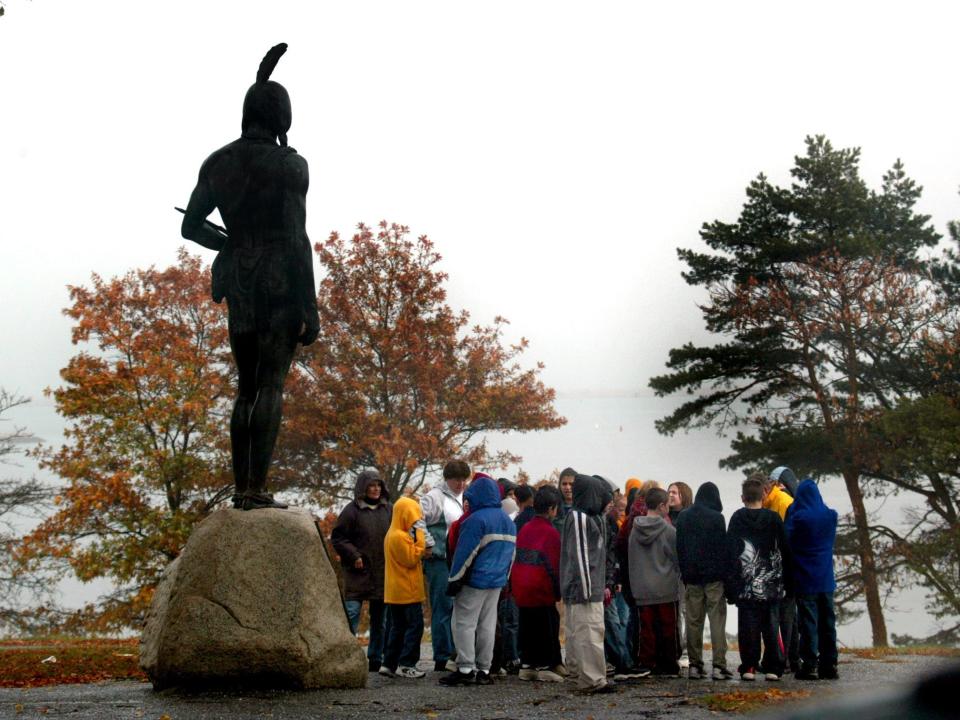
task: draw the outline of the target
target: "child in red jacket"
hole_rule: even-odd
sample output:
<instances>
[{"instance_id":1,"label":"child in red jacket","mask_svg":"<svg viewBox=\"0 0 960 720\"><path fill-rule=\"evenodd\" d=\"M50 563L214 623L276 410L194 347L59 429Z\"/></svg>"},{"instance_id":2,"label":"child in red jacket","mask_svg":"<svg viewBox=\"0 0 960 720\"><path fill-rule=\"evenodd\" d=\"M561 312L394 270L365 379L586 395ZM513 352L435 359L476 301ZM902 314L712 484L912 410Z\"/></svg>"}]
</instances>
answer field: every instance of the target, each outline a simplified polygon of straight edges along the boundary
<instances>
[{"instance_id":1,"label":"child in red jacket","mask_svg":"<svg viewBox=\"0 0 960 720\"><path fill-rule=\"evenodd\" d=\"M516 557L511 573L511 586L514 598L519 609L519 639L521 663L518 679L562 682L564 678L553 670L562 664L559 639L560 621L556 603L560 598L559 571L561 537L551 522L555 517L563 498L554 486L544 486L537 491L534 498L535 517L524 525L517 536Z\"/></svg>"}]
</instances>

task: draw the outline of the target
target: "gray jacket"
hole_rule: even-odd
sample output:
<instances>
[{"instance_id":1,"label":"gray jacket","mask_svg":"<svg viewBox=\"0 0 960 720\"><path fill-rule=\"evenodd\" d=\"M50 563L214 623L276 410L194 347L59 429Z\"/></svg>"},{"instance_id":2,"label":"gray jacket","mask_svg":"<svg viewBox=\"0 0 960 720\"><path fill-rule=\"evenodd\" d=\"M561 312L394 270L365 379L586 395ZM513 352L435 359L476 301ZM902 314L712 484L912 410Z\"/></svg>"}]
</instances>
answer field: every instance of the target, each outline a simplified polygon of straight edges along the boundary
<instances>
[{"instance_id":1,"label":"gray jacket","mask_svg":"<svg viewBox=\"0 0 960 720\"><path fill-rule=\"evenodd\" d=\"M606 527L602 513L612 496L608 484L597 478L579 474L575 478L573 492L573 506L565 518L561 535L560 579L561 595L564 602L570 604L578 604L603 601L606 571Z\"/></svg>"},{"instance_id":2,"label":"gray jacket","mask_svg":"<svg viewBox=\"0 0 960 720\"><path fill-rule=\"evenodd\" d=\"M630 588L637 605L651 605L678 601L680 575L676 547L676 529L659 515L652 514L635 518L629 541L628 557Z\"/></svg>"}]
</instances>

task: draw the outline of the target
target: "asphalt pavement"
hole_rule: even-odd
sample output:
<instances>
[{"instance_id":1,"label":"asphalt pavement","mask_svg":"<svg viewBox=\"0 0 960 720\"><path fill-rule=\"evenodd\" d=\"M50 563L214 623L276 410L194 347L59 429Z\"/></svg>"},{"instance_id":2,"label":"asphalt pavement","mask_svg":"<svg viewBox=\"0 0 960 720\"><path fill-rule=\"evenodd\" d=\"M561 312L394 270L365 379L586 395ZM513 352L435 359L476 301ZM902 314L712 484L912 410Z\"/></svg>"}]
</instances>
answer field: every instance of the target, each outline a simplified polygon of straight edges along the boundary
<instances>
[{"instance_id":1,"label":"asphalt pavement","mask_svg":"<svg viewBox=\"0 0 960 720\"><path fill-rule=\"evenodd\" d=\"M709 694L772 689L811 691L810 703L857 696L876 697L878 693L890 692L946 667L950 661L934 657L900 656L872 661L845 654L841 658L840 681L796 681L790 674L777 683L760 680L754 682L675 679L644 679L618 684L614 695L582 696L571 682L557 683L524 682L513 676L499 678L494 685L449 688L438 685L439 673L430 672L421 680L390 679L371 673L365 690L276 691L252 690L189 693L178 691L155 692L149 684L129 681L23 689L0 689L0 718L69 717L73 719L121 720L217 720L335 718L468 718L472 720L498 720L530 718L668 718L681 720L717 717L699 700ZM728 654L730 668L736 668L736 652ZM423 660L420 669L432 668L432 661Z\"/></svg>"}]
</instances>

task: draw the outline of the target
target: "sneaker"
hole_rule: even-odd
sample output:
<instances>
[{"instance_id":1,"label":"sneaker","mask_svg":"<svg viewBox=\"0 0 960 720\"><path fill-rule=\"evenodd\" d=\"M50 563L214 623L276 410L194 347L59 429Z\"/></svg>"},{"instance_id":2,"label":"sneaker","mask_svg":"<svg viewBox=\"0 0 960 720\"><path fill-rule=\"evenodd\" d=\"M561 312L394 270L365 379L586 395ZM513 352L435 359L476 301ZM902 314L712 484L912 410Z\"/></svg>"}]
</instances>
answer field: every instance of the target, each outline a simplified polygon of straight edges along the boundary
<instances>
[{"instance_id":1,"label":"sneaker","mask_svg":"<svg viewBox=\"0 0 960 720\"><path fill-rule=\"evenodd\" d=\"M564 678L553 670L547 669L536 671L536 675L535 679L541 682L561 683L564 682Z\"/></svg>"},{"instance_id":2,"label":"sneaker","mask_svg":"<svg viewBox=\"0 0 960 720\"><path fill-rule=\"evenodd\" d=\"M827 680L835 680L839 679L838 670L836 666L830 666L828 667L820 668L819 673L819 678Z\"/></svg>"},{"instance_id":3,"label":"sneaker","mask_svg":"<svg viewBox=\"0 0 960 720\"><path fill-rule=\"evenodd\" d=\"M765 681L781 681L781 675L774 673L765 673Z\"/></svg>"},{"instance_id":4,"label":"sneaker","mask_svg":"<svg viewBox=\"0 0 960 720\"><path fill-rule=\"evenodd\" d=\"M518 679L524 681L533 681L538 679L538 673L537 669L529 666L522 666L518 673Z\"/></svg>"},{"instance_id":5,"label":"sneaker","mask_svg":"<svg viewBox=\"0 0 960 720\"><path fill-rule=\"evenodd\" d=\"M811 668L801 667L795 674L795 679L799 680L808 681L814 681L819 679L817 673Z\"/></svg>"},{"instance_id":6,"label":"sneaker","mask_svg":"<svg viewBox=\"0 0 960 720\"><path fill-rule=\"evenodd\" d=\"M561 676L565 678L569 676L569 672L564 664L560 664L555 666L551 668L552 672Z\"/></svg>"},{"instance_id":7,"label":"sneaker","mask_svg":"<svg viewBox=\"0 0 960 720\"><path fill-rule=\"evenodd\" d=\"M688 679L702 679L706 677L706 676L702 669L696 666L689 666L687 675Z\"/></svg>"},{"instance_id":8,"label":"sneaker","mask_svg":"<svg viewBox=\"0 0 960 720\"><path fill-rule=\"evenodd\" d=\"M578 689L579 694L590 695L614 694L617 692L614 684L610 682L607 682L603 685L595 686L587 688Z\"/></svg>"},{"instance_id":9,"label":"sneaker","mask_svg":"<svg viewBox=\"0 0 960 720\"><path fill-rule=\"evenodd\" d=\"M756 677L753 668L749 668L745 671L740 673L741 677L741 680L746 681L755 681Z\"/></svg>"},{"instance_id":10,"label":"sneaker","mask_svg":"<svg viewBox=\"0 0 960 720\"><path fill-rule=\"evenodd\" d=\"M641 665L631 668L631 674L633 678L645 678L651 675L652 671L648 668Z\"/></svg>"},{"instance_id":11,"label":"sneaker","mask_svg":"<svg viewBox=\"0 0 960 720\"><path fill-rule=\"evenodd\" d=\"M378 673L383 676L390 678L397 678L397 673L386 666L382 666L378 669Z\"/></svg>"},{"instance_id":12,"label":"sneaker","mask_svg":"<svg viewBox=\"0 0 960 720\"><path fill-rule=\"evenodd\" d=\"M434 668L434 672L443 672L448 670L448 661L435 661Z\"/></svg>"},{"instance_id":13,"label":"sneaker","mask_svg":"<svg viewBox=\"0 0 960 720\"><path fill-rule=\"evenodd\" d=\"M459 670L450 673L440 678L439 683L446 686L469 685L475 685L477 673L474 671L467 673L460 672Z\"/></svg>"},{"instance_id":14,"label":"sneaker","mask_svg":"<svg viewBox=\"0 0 960 720\"><path fill-rule=\"evenodd\" d=\"M689 657L685 655L680 657L678 661L680 668L689 668Z\"/></svg>"},{"instance_id":15,"label":"sneaker","mask_svg":"<svg viewBox=\"0 0 960 720\"><path fill-rule=\"evenodd\" d=\"M494 682L492 674L488 672L478 671L475 678L475 685L493 685Z\"/></svg>"},{"instance_id":16,"label":"sneaker","mask_svg":"<svg viewBox=\"0 0 960 720\"><path fill-rule=\"evenodd\" d=\"M615 668L612 664L607 664L606 667L606 676L612 676L615 672Z\"/></svg>"},{"instance_id":17,"label":"sneaker","mask_svg":"<svg viewBox=\"0 0 960 720\"><path fill-rule=\"evenodd\" d=\"M714 680L728 680L733 678L734 674L724 667L714 667L712 675Z\"/></svg>"},{"instance_id":18,"label":"sneaker","mask_svg":"<svg viewBox=\"0 0 960 720\"><path fill-rule=\"evenodd\" d=\"M381 666L381 662L376 660L368 660L368 671L372 673L378 672Z\"/></svg>"},{"instance_id":19,"label":"sneaker","mask_svg":"<svg viewBox=\"0 0 960 720\"><path fill-rule=\"evenodd\" d=\"M508 675L518 675L519 671L521 668L521 664L519 660L512 660L506 664L505 668Z\"/></svg>"},{"instance_id":20,"label":"sneaker","mask_svg":"<svg viewBox=\"0 0 960 720\"><path fill-rule=\"evenodd\" d=\"M444 669L449 672L456 672L458 669L455 659L448 659L444 665Z\"/></svg>"},{"instance_id":21,"label":"sneaker","mask_svg":"<svg viewBox=\"0 0 960 720\"><path fill-rule=\"evenodd\" d=\"M408 667L400 666L396 672L397 677L409 679L417 679L425 677L426 673L417 669L414 667Z\"/></svg>"}]
</instances>

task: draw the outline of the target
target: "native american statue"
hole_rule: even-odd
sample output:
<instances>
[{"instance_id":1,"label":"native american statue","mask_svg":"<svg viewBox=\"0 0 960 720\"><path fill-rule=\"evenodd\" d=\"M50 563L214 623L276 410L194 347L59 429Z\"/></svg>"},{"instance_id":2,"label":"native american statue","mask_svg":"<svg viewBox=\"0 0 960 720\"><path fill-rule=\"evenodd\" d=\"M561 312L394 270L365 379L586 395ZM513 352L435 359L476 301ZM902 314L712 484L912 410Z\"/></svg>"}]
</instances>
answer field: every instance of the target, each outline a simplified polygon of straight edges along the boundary
<instances>
[{"instance_id":1,"label":"native american statue","mask_svg":"<svg viewBox=\"0 0 960 720\"><path fill-rule=\"evenodd\" d=\"M244 99L241 137L212 153L203 163L183 218L182 236L218 252L212 271L212 295L215 302L227 301L230 345L238 370L238 390L232 413L230 431L235 488L234 507L242 509L285 507L266 492L267 474L281 422L283 385L298 343L308 345L318 337L319 325L310 243L305 230L305 201L308 184L307 162L286 144L292 117L289 95L282 85L268 79L288 45L279 43L266 54ZM227 227L221 228L205 219L216 207Z\"/></svg>"}]
</instances>

